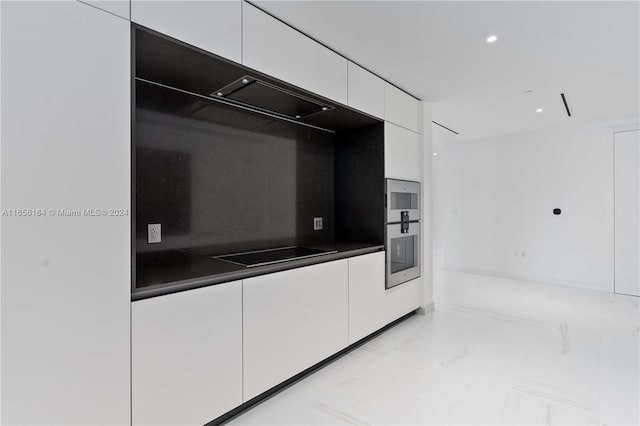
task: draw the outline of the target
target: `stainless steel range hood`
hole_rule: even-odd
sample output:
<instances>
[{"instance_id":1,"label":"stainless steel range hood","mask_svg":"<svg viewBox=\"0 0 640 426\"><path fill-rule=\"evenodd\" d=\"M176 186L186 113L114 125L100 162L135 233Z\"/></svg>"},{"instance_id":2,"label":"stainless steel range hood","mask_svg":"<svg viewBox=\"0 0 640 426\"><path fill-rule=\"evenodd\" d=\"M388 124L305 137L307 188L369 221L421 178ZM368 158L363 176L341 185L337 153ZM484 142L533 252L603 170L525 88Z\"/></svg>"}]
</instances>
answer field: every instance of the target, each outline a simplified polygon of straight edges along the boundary
<instances>
[{"instance_id":1,"label":"stainless steel range hood","mask_svg":"<svg viewBox=\"0 0 640 426\"><path fill-rule=\"evenodd\" d=\"M334 109L332 106L321 103L318 101L301 95L259 79L250 75L246 75L229 84L216 90L209 95L213 97L223 98L245 106L259 109L263 111L295 119L299 119L324 112Z\"/></svg>"}]
</instances>

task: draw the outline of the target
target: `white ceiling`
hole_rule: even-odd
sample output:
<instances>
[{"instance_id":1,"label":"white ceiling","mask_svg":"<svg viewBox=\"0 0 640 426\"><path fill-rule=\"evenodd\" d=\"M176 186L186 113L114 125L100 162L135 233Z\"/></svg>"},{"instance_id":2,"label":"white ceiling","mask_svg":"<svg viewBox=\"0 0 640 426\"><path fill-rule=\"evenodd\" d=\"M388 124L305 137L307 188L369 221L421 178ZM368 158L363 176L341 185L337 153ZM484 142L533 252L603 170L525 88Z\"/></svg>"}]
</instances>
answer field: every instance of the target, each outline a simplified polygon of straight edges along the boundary
<instances>
[{"instance_id":1,"label":"white ceiling","mask_svg":"<svg viewBox=\"0 0 640 426\"><path fill-rule=\"evenodd\" d=\"M416 96L434 103L433 119L460 132L463 139L486 137L563 126L573 122L622 119L640 116L640 2L590 1L346 1L253 1L256 5ZM560 96L561 91L567 95L573 118L567 117ZM499 39L493 44L486 44L486 38L494 33ZM539 114L534 111L539 107L545 110ZM522 94L526 90L534 90L529 94Z\"/></svg>"}]
</instances>

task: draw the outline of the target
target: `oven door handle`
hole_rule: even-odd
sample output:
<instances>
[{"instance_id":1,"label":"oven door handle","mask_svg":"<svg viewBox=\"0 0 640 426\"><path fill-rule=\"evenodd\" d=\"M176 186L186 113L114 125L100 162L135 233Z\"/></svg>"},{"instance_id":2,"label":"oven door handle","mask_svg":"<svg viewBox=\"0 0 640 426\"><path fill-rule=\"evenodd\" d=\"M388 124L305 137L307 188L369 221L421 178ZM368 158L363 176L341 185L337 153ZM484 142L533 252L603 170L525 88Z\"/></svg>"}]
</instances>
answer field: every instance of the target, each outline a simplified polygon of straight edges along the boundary
<instances>
[{"instance_id":1,"label":"oven door handle","mask_svg":"<svg viewBox=\"0 0 640 426\"><path fill-rule=\"evenodd\" d=\"M398 238L412 236L418 236L420 233L420 222L407 222L403 223L387 224L387 234L388 238ZM405 224L409 227L405 228ZM405 233L402 229L406 229Z\"/></svg>"}]
</instances>

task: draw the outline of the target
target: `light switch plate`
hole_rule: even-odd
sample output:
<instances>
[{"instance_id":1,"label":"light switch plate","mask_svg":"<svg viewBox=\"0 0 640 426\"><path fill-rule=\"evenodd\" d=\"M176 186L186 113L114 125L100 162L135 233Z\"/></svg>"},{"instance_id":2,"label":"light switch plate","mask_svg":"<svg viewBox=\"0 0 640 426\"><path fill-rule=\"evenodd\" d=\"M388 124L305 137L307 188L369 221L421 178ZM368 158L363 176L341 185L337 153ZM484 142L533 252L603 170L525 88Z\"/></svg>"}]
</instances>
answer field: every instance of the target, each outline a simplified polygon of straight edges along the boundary
<instances>
[{"instance_id":1,"label":"light switch plate","mask_svg":"<svg viewBox=\"0 0 640 426\"><path fill-rule=\"evenodd\" d=\"M148 242L149 244L156 243L160 243L161 241L161 224L148 224Z\"/></svg>"},{"instance_id":2,"label":"light switch plate","mask_svg":"<svg viewBox=\"0 0 640 426\"><path fill-rule=\"evenodd\" d=\"M314 217L314 230L322 230L323 228L323 218L321 217Z\"/></svg>"}]
</instances>

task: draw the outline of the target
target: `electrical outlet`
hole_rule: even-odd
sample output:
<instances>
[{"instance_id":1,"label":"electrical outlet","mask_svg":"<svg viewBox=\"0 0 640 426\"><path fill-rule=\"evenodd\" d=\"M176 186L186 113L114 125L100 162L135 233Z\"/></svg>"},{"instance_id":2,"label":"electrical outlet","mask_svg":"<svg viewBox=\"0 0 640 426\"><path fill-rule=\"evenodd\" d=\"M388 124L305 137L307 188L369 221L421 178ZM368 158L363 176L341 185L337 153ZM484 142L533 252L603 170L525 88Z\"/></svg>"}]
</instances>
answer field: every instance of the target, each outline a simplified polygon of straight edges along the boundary
<instances>
[{"instance_id":1,"label":"electrical outlet","mask_svg":"<svg viewBox=\"0 0 640 426\"><path fill-rule=\"evenodd\" d=\"M160 243L161 241L161 224L148 224L148 242L149 244L156 243Z\"/></svg>"},{"instance_id":2,"label":"electrical outlet","mask_svg":"<svg viewBox=\"0 0 640 426\"><path fill-rule=\"evenodd\" d=\"M323 218L321 217L314 217L314 222L313 220L314 228L312 229L317 230L322 230L323 228Z\"/></svg>"}]
</instances>

